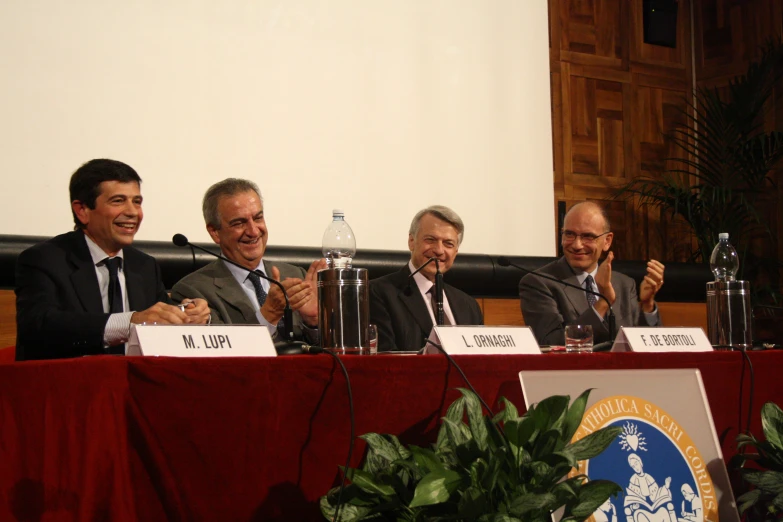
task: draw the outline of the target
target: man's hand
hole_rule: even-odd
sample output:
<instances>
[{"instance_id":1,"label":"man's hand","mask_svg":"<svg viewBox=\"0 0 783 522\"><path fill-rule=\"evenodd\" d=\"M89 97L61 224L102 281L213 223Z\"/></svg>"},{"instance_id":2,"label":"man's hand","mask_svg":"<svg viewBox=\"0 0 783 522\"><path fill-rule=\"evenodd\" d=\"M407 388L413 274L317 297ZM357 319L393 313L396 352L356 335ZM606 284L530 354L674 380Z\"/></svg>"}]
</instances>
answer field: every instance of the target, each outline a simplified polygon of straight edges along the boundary
<instances>
[{"instance_id":1,"label":"man's hand","mask_svg":"<svg viewBox=\"0 0 783 522\"><path fill-rule=\"evenodd\" d=\"M654 311L655 307L655 296L662 286L664 281L664 272L665 268L663 264L653 259L648 262L647 267L647 272L640 286L639 293L639 297L642 309L646 313L650 313Z\"/></svg>"},{"instance_id":2,"label":"man's hand","mask_svg":"<svg viewBox=\"0 0 783 522\"><path fill-rule=\"evenodd\" d=\"M603 316L605 315L611 305L613 305L616 299L616 294L611 282L612 268L611 264L614 256L611 250L604 261L599 267L596 273L595 282L599 292L609 301L599 298L594 307L597 312Z\"/></svg>"},{"instance_id":3,"label":"man's hand","mask_svg":"<svg viewBox=\"0 0 783 522\"><path fill-rule=\"evenodd\" d=\"M318 323L317 277L318 271L327 268L326 260L322 258L313 262L310 266L303 282L309 289L309 295L306 299L298 300L296 304L292 303L292 308L300 314L304 323L310 327L316 327Z\"/></svg>"},{"instance_id":4,"label":"man's hand","mask_svg":"<svg viewBox=\"0 0 783 522\"><path fill-rule=\"evenodd\" d=\"M184 306L188 324L205 324L208 320L210 316L210 310L207 301L200 298L194 299L185 299L180 303L180 307Z\"/></svg>"},{"instance_id":5,"label":"man's hand","mask_svg":"<svg viewBox=\"0 0 783 522\"><path fill-rule=\"evenodd\" d=\"M188 316L178 306L170 305L161 302L157 302L152 306L144 311L134 312L131 318L131 323L136 324L185 324L188 320Z\"/></svg>"},{"instance_id":6,"label":"man's hand","mask_svg":"<svg viewBox=\"0 0 783 522\"><path fill-rule=\"evenodd\" d=\"M283 315L285 307L285 296L278 286L270 283L270 288L265 301L260 311L263 316L270 324L275 325L279 322ZM282 284L289 296L289 300L291 300L291 288L303 280L296 278L287 278ZM272 266L270 277L278 281L280 280L279 268Z\"/></svg>"}]
</instances>

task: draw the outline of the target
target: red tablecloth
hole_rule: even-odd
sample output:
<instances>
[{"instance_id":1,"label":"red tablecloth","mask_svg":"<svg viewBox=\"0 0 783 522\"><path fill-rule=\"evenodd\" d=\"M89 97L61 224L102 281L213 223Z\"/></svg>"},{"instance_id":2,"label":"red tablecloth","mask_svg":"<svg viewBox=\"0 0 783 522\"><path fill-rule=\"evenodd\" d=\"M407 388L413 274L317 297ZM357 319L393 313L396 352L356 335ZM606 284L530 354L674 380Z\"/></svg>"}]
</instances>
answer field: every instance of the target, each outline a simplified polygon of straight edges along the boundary
<instances>
[{"instance_id":1,"label":"red tablecloth","mask_svg":"<svg viewBox=\"0 0 783 522\"><path fill-rule=\"evenodd\" d=\"M349 414L345 380L332 358L324 355L257 359L189 359L98 357L61 361L0 364L0 521L190 520L221 521L280 520L320 520L317 501L337 480L337 467L345 461L349 436ZM665 368L700 368L718 432L725 435L724 454L733 455L740 405L739 381L745 368L744 413L747 417L748 371L740 353L734 352L682 354L598 354L522 356L464 356L456 358L476 388L491 406L503 395L524 409L517 372L524 369ZM343 357L351 377L355 401L357 434L373 431L398 434L404 443L426 444L434 441L437 423L464 382L442 356ZM751 352L756 377L753 430L760 434L759 409L765 400L783 403L781 376L783 352ZM360 462L363 445L357 443L353 464Z\"/></svg>"}]
</instances>

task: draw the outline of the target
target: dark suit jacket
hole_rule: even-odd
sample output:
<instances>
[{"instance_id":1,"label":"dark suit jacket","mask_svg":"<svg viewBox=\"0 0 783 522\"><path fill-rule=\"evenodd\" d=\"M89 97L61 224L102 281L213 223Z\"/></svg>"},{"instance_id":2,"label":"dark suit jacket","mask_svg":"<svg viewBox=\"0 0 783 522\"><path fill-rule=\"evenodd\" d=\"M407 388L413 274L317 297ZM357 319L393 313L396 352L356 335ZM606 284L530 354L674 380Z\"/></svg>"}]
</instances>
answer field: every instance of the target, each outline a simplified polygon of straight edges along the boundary
<instances>
[{"instance_id":1,"label":"dark suit jacket","mask_svg":"<svg viewBox=\"0 0 783 522\"><path fill-rule=\"evenodd\" d=\"M174 285L172 292L172 298L176 301L186 298L203 298L208 302L211 312L213 324L259 324L256 314L255 304L251 302L233 275L222 260L216 260L186 276ZM281 279L290 278L305 279L306 273L302 268L284 263L273 263L264 262L265 272L270 275L272 266L278 267ZM296 339L311 342L317 342L317 335L315 331L304 329L300 315L294 311L293 317L294 321L293 330Z\"/></svg>"},{"instance_id":2,"label":"dark suit jacket","mask_svg":"<svg viewBox=\"0 0 783 522\"><path fill-rule=\"evenodd\" d=\"M104 312L95 269L83 232L73 231L56 237L27 249L19 255L16 267L16 281L17 337L16 360L64 358L106 353L103 344L103 333L109 314ZM123 248L126 287L130 309L134 311L145 310L159 301L170 302L165 290L157 263L154 258L132 247Z\"/></svg>"},{"instance_id":3,"label":"dark suit jacket","mask_svg":"<svg viewBox=\"0 0 783 522\"><path fill-rule=\"evenodd\" d=\"M433 323L423 297L419 291L415 281L411 281L411 295L405 295L404 291L408 284L410 271L407 265L399 271L370 281L370 323L377 325L379 341L378 347L380 351L405 350L417 350L423 347L433 327ZM484 322L481 311L475 299L453 286L445 284L444 290L456 322L460 325L480 325Z\"/></svg>"},{"instance_id":4,"label":"dark suit jacket","mask_svg":"<svg viewBox=\"0 0 783 522\"><path fill-rule=\"evenodd\" d=\"M571 324L592 324L595 344L610 340L610 335L607 325L587 303L586 294L583 290L569 287L537 276L533 274L528 274L522 278L519 284L521 307L525 322L532 329L539 345L561 345L565 343L564 326ZM613 270L611 281L616 294L616 300L613 307L616 319L616 327L647 325L646 318L639 305L635 281L627 276ZM537 271L575 285L580 286L576 275L564 257L543 267Z\"/></svg>"}]
</instances>

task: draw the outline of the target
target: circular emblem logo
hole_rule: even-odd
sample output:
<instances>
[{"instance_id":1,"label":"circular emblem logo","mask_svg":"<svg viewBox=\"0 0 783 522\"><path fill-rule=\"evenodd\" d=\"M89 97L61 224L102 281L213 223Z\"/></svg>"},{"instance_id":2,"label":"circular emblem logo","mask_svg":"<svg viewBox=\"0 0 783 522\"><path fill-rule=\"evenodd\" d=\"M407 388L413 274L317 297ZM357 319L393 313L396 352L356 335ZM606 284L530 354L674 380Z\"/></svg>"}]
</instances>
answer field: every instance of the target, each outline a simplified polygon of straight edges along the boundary
<instances>
[{"instance_id":1,"label":"circular emblem logo","mask_svg":"<svg viewBox=\"0 0 783 522\"><path fill-rule=\"evenodd\" d=\"M629 396L613 396L602 400L586 410L584 417L572 440L577 441L599 429L608 426L619 426L623 431L603 453L592 459L580 462L578 468L570 475L585 474L592 480L599 479L611 480L623 488L623 495L608 500L590 517L593 522L705 522L718 521L718 505L715 488L704 461L692 440L677 421L655 404L641 398Z\"/></svg>"}]
</instances>

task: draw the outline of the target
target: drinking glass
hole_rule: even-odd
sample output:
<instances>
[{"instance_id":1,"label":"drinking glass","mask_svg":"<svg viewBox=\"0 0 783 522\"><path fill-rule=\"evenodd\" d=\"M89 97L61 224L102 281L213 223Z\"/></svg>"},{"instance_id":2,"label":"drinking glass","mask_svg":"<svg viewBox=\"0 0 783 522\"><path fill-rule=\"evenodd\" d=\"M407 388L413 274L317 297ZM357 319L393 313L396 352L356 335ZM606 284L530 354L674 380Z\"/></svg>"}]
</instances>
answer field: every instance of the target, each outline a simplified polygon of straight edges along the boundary
<instances>
[{"instance_id":1,"label":"drinking glass","mask_svg":"<svg viewBox=\"0 0 783 522\"><path fill-rule=\"evenodd\" d=\"M593 344L593 331L591 325L567 325L565 328L565 342L566 352L580 353L583 352L592 352Z\"/></svg>"}]
</instances>

